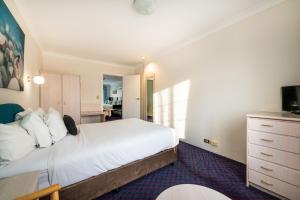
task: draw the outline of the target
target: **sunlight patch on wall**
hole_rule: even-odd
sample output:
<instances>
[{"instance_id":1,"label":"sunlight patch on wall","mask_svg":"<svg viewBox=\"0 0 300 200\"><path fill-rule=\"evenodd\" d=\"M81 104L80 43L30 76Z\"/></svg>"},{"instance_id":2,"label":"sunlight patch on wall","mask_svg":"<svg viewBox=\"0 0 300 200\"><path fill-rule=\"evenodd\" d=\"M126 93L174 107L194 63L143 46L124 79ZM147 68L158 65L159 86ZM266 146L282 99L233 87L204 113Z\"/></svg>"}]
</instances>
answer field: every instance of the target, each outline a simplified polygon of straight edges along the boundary
<instances>
[{"instance_id":1,"label":"sunlight patch on wall","mask_svg":"<svg viewBox=\"0 0 300 200\"><path fill-rule=\"evenodd\" d=\"M190 81L189 80L176 84L173 88L173 126L176 130L178 138L185 138L185 132L186 122L187 112L189 93L190 85Z\"/></svg>"},{"instance_id":2,"label":"sunlight patch on wall","mask_svg":"<svg viewBox=\"0 0 300 200\"><path fill-rule=\"evenodd\" d=\"M179 83L171 87L158 92L154 93L154 123L155 123L175 128L178 138L185 138L185 131L187 111L189 94L190 85L190 81L188 80Z\"/></svg>"},{"instance_id":3,"label":"sunlight patch on wall","mask_svg":"<svg viewBox=\"0 0 300 200\"><path fill-rule=\"evenodd\" d=\"M171 98L170 89L168 88L154 94L154 122L158 124L161 124L167 126L171 126L170 121L171 123L170 116L171 110L170 102Z\"/></svg>"},{"instance_id":4,"label":"sunlight patch on wall","mask_svg":"<svg viewBox=\"0 0 300 200\"><path fill-rule=\"evenodd\" d=\"M153 121L153 122L157 124L161 124L162 119L161 115L162 111L161 98L160 92L157 92L153 94L153 115L154 113L153 118L154 116Z\"/></svg>"}]
</instances>

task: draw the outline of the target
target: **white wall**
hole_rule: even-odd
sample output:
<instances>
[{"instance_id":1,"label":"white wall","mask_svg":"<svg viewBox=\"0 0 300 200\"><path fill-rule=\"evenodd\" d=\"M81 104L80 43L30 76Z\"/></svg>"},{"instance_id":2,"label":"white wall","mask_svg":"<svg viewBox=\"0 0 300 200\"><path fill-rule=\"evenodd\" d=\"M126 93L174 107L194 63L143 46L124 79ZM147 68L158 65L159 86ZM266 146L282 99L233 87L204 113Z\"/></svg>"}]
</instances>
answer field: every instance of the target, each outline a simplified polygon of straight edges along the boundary
<instances>
[{"instance_id":1,"label":"white wall","mask_svg":"<svg viewBox=\"0 0 300 200\"><path fill-rule=\"evenodd\" d=\"M42 65L42 56L41 51L39 47L32 37L25 24L20 14L16 8L14 1L4 0L7 6L13 15L25 34L25 44L24 67L24 91L20 92L21 91L16 91L0 88L0 103L17 103L23 106L24 108L29 107L34 108L38 107L39 103L39 91L38 86L32 83L33 82L27 83L27 77L28 75L32 76L38 74L40 69Z\"/></svg>"},{"instance_id":2,"label":"white wall","mask_svg":"<svg viewBox=\"0 0 300 200\"><path fill-rule=\"evenodd\" d=\"M135 68L126 66L117 66L107 63L103 63L95 61L68 56L54 54L52 53L43 53L43 70L61 73L75 74L80 75L81 79L81 104L98 104L102 103L102 87L103 77L102 79L103 74L112 75L127 75L134 74ZM99 96L99 99L96 97Z\"/></svg>"},{"instance_id":3,"label":"white wall","mask_svg":"<svg viewBox=\"0 0 300 200\"><path fill-rule=\"evenodd\" d=\"M149 66L155 70L156 112L156 120L164 124L176 127L186 142L244 163L246 159L246 113L259 110L276 111L281 111L281 100L280 87L284 85L300 84L300 1L290 0L264 11L219 31L160 58ZM216 139L221 143L216 148L203 143L203 138Z\"/></svg>"}]
</instances>

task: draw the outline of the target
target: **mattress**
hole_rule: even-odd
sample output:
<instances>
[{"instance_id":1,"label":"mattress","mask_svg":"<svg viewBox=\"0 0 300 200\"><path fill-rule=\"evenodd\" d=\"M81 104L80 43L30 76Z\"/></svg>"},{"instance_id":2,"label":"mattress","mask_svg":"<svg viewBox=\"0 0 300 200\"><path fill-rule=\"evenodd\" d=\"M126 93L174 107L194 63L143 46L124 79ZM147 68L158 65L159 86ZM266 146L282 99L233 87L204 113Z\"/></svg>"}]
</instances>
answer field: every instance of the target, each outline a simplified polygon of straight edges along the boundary
<instances>
[{"instance_id":1,"label":"mattress","mask_svg":"<svg viewBox=\"0 0 300 200\"><path fill-rule=\"evenodd\" d=\"M51 147L43 149L37 149L25 157L0 168L0 178L11 176L26 172L40 170L39 185L39 189L57 183L64 187L91 177L119 167L129 163L155 154L168 149L175 147L179 142L173 129L136 119L127 119L109 122L89 124L83 124L79 126L80 132L77 136L68 135L60 141L55 144Z\"/></svg>"},{"instance_id":2,"label":"mattress","mask_svg":"<svg viewBox=\"0 0 300 200\"><path fill-rule=\"evenodd\" d=\"M32 152L23 158L13 162L11 162L7 165L1 165L0 168L0 179L28 172L35 171L39 171L40 173L38 183L39 188L43 188L48 186L50 185L49 181L48 170L48 157L50 152L53 147L48 147L50 148L37 149Z\"/></svg>"}]
</instances>

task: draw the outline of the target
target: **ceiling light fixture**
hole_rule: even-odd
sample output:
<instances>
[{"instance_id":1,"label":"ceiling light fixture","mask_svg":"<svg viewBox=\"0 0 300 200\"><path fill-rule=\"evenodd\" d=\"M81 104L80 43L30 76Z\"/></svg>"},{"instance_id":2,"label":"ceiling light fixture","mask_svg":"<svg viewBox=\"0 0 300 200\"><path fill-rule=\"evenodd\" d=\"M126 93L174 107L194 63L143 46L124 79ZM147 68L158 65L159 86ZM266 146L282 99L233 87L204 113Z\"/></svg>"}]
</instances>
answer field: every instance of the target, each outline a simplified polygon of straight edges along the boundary
<instances>
[{"instance_id":1,"label":"ceiling light fixture","mask_svg":"<svg viewBox=\"0 0 300 200\"><path fill-rule=\"evenodd\" d=\"M133 3L133 8L139 13L145 15L149 15L153 13L155 9L156 0L134 0Z\"/></svg>"}]
</instances>

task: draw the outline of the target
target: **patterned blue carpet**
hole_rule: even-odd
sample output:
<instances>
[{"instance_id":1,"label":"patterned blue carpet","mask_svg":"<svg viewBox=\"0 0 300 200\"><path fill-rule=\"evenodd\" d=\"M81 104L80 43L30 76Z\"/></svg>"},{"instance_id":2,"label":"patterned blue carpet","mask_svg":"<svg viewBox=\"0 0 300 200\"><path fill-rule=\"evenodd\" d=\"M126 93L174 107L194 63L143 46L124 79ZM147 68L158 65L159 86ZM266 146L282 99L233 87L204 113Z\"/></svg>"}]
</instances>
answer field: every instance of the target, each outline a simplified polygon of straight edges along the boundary
<instances>
[{"instance_id":1,"label":"patterned blue carpet","mask_svg":"<svg viewBox=\"0 0 300 200\"><path fill-rule=\"evenodd\" d=\"M232 199L237 200L272 200L277 198L271 196L252 187L247 188L245 184L246 169L245 165L193 146L186 143L180 142L178 149L178 160L174 166L167 166L146 176L139 179L120 188L118 192L111 192L100 197L96 200L107 200L111 199L130 200L143 200L141 199L150 200L155 199L162 191L172 186L179 184L195 184L205 186L211 188L220 192Z\"/></svg>"}]
</instances>

